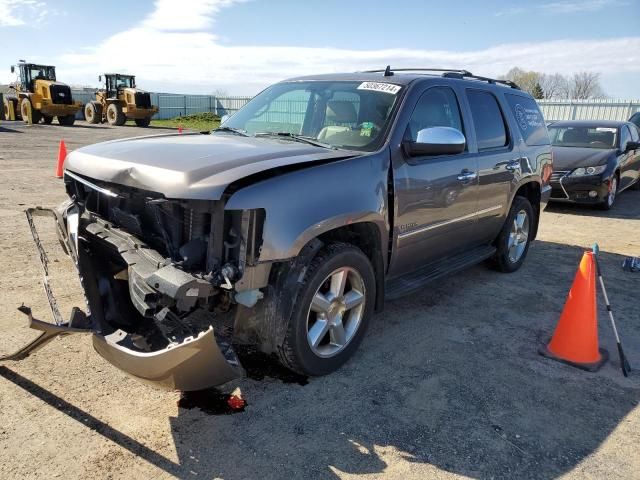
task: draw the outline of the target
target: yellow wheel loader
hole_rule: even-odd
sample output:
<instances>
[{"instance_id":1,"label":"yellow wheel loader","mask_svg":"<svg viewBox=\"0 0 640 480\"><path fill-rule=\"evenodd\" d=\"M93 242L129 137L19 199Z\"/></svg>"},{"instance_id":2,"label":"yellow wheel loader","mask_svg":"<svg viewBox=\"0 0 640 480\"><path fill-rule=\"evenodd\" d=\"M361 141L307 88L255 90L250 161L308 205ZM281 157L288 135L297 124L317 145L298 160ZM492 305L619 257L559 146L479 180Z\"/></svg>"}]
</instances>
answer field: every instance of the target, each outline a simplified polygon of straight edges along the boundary
<instances>
[{"instance_id":1,"label":"yellow wheel loader","mask_svg":"<svg viewBox=\"0 0 640 480\"><path fill-rule=\"evenodd\" d=\"M109 73L104 75L105 88L96 91L96 100L85 104L85 117L88 122L94 124L107 122L111 125L119 126L124 124L127 120L133 119L138 127L148 127L152 116L158 112L158 107L151 105L150 93L136 88L135 76L121 74ZM98 76L100 82L102 82L102 76Z\"/></svg>"},{"instance_id":2,"label":"yellow wheel loader","mask_svg":"<svg viewBox=\"0 0 640 480\"><path fill-rule=\"evenodd\" d=\"M17 120L22 119L25 123L36 124L42 120L46 125L51 123L56 116L60 125L70 126L74 124L76 114L82 107L81 103L73 101L70 86L56 81L55 66L50 66L33 64L20 61L17 66L12 66L10 72L15 73L17 67L18 71L18 81L9 87L15 92L4 97L3 106L6 120Z\"/></svg>"}]
</instances>

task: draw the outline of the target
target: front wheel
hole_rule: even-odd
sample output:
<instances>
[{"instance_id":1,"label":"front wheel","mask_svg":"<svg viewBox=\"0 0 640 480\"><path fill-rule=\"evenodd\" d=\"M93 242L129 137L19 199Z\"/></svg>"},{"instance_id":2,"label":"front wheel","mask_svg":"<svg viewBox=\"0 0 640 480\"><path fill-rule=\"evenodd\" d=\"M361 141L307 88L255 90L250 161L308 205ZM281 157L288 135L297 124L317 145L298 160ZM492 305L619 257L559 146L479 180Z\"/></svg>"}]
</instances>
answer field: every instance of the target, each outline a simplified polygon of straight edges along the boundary
<instances>
[{"instance_id":1,"label":"front wheel","mask_svg":"<svg viewBox=\"0 0 640 480\"><path fill-rule=\"evenodd\" d=\"M609 187L607 195L604 202L601 204L601 208L605 210L610 210L613 206L615 202L617 194L618 188L618 179L617 175L614 175L609 182Z\"/></svg>"},{"instance_id":2,"label":"front wheel","mask_svg":"<svg viewBox=\"0 0 640 480\"><path fill-rule=\"evenodd\" d=\"M516 196L513 202L510 210L503 227L495 242L497 250L494 256L491 260L491 264L500 271L507 273L514 272L520 268L526 257L533 234L534 214L531 204L528 199L520 196Z\"/></svg>"},{"instance_id":3,"label":"front wheel","mask_svg":"<svg viewBox=\"0 0 640 480\"><path fill-rule=\"evenodd\" d=\"M322 250L313 260L306 271L293 312L283 345L279 352L282 363L289 368L302 374L315 376L327 374L337 369L351 357L362 340L373 313L375 300L375 278L373 269L369 260L359 248L343 243L334 243Z\"/></svg>"}]
</instances>

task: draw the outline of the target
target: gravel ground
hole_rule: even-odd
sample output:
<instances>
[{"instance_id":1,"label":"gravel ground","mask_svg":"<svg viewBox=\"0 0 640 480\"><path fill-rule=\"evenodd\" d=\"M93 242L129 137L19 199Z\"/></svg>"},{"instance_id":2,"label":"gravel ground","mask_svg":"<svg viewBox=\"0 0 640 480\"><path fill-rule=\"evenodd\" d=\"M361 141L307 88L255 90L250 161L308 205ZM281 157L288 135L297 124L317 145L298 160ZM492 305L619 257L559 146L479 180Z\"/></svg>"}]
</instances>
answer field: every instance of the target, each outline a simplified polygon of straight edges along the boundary
<instances>
[{"instance_id":1,"label":"gravel ground","mask_svg":"<svg viewBox=\"0 0 640 480\"><path fill-rule=\"evenodd\" d=\"M588 373L538 356L537 347L555 326L583 249L598 241L603 252L600 260L630 363L640 369L639 273L624 273L619 266L626 255L640 256L640 191L626 191L611 212L555 206L544 213L538 241L533 244L523 269L508 276L478 266L438 283L413 296L388 304L384 313L377 315L358 353L345 367L331 376L311 379L307 385L283 382L278 375L243 379L226 386L228 390L239 388L249 404L244 412L233 415L210 415L199 409L178 408L179 393L157 391L125 376L94 353L88 337L74 336L57 339L27 360L0 365L0 478L325 478L558 478L640 478L640 374L635 370L628 379L621 375L612 334L604 309L600 308L600 341L613 357L598 373ZM80 123L71 128L41 125L28 127L16 122L0 122L0 239L4 262L0 279L0 353L6 353L34 335L24 326L26 318L15 309L23 303L30 305L37 316L49 320L37 257L22 211L27 205L55 206L65 197L60 181L53 177L58 142L63 137L69 149L104 140L150 133L133 126L111 128ZM65 257L52 258L56 276L54 287L64 311L81 300ZM55 247L52 225L41 222L45 244Z\"/></svg>"}]
</instances>

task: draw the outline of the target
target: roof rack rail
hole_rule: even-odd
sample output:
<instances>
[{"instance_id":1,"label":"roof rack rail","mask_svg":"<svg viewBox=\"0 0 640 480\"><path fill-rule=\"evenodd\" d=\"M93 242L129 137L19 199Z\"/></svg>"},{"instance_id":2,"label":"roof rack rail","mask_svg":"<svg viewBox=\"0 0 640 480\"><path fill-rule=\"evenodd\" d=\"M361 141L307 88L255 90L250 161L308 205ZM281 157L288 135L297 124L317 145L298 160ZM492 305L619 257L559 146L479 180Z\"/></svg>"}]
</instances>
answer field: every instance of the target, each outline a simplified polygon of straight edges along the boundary
<instances>
[{"instance_id":1,"label":"roof rack rail","mask_svg":"<svg viewBox=\"0 0 640 480\"><path fill-rule=\"evenodd\" d=\"M509 80L494 79L492 78L475 75L468 71L463 69L431 68L402 68L392 69L389 64L385 69L369 70L364 71L363 73L377 73L384 72L384 76L393 76L395 72L442 72L442 76L448 78L459 78L457 79L469 78L490 83L491 84L499 84L520 90L520 87L515 83Z\"/></svg>"}]
</instances>

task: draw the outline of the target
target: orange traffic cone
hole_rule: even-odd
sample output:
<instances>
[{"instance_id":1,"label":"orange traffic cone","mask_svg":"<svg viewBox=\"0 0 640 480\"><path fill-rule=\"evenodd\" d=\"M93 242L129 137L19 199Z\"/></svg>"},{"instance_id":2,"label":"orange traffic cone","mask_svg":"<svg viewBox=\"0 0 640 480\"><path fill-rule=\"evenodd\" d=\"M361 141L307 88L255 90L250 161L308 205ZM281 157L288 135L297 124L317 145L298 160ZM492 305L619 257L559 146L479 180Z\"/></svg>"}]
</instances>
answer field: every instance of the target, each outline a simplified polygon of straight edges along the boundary
<instances>
[{"instance_id":1,"label":"orange traffic cone","mask_svg":"<svg viewBox=\"0 0 640 480\"><path fill-rule=\"evenodd\" d=\"M178 127L178 133L181 134L183 133L183 128L180 124Z\"/></svg>"},{"instance_id":2,"label":"orange traffic cone","mask_svg":"<svg viewBox=\"0 0 640 480\"><path fill-rule=\"evenodd\" d=\"M596 371L608 360L608 351L599 348L596 303L596 267L594 262L593 253L589 251L584 253L556 329L552 338L548 345L540 349L539 353L547 357L590 371Z\"/></svg>"},{"instance_id":3,"label":"orange traffic cone","mask_svg":"<svg viewBox=\"0 0 640 480\"><path fill-rule=\"evenodd\" d=\"M67 155L66 146L64 140L60 140L57 164L55 175L56 178L63 178L63 169L65 160Z\"/></svg>"}]
</instances>

